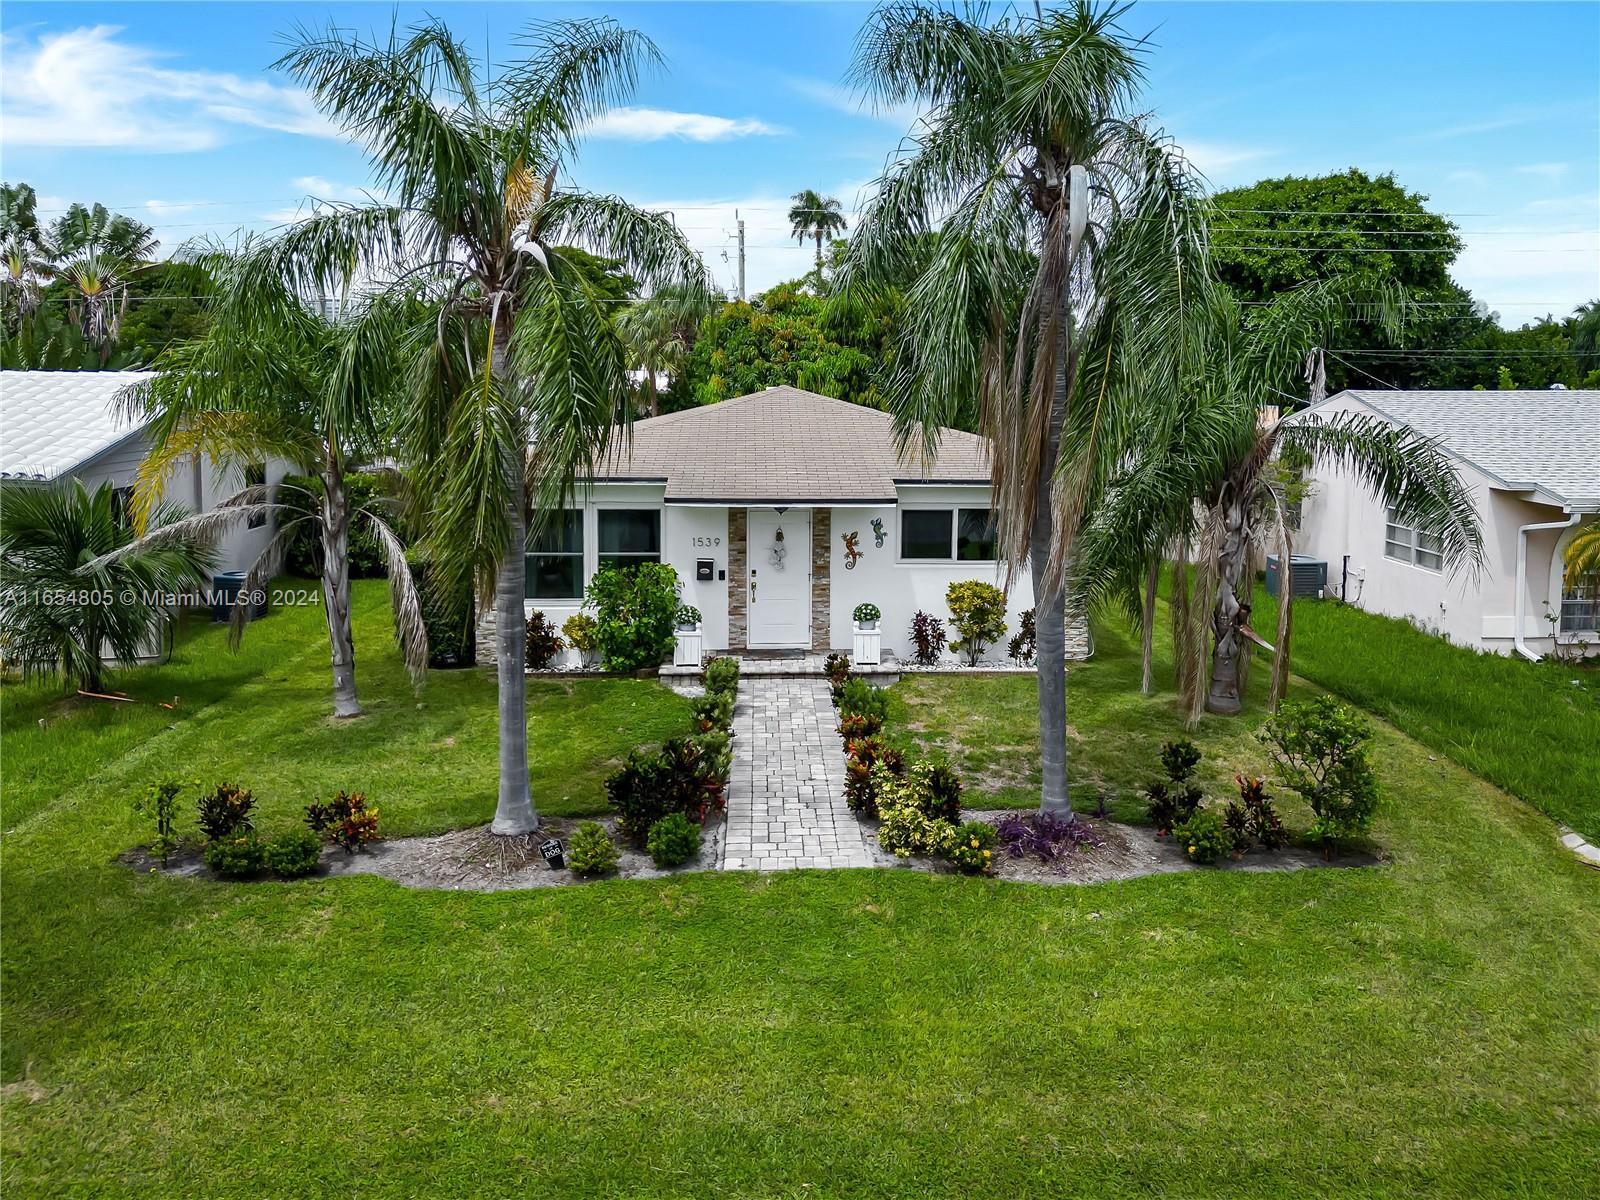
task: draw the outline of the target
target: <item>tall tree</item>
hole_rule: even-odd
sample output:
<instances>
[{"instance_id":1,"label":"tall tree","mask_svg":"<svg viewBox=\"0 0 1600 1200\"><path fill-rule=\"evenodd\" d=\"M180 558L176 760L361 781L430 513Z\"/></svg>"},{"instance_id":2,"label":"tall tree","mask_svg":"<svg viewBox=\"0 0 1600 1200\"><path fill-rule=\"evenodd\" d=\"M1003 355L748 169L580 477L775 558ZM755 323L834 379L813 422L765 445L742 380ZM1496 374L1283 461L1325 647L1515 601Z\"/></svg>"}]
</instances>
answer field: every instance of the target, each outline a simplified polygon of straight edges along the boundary
<instances>
[{"instance_id":1,"label":"tall tree","mask_svg":"<svg viewBox=\"0 0 1600 1200\"><path fill-rule=\"evenodd\" d=\"M392 201L334 209L294 226L281 240L277 269L303 292L333 290L344 277L368 277L421 296L420 311L395 323L390 359L403 363L408 386L399 429L427 504L428 542L441 572L476 578L493 596L499 700L500 787L492 831L520 835L538 828L527 768L524 557L531 509L535 530L567 501L577 474L604 455L631 414L622 350L604 305L585 281L583 265L560 250L571 243L618 262L647 289L709 286L705 267L665 214L643 212L622 200L557 186L585 127L633 92L640 69L660 62L652 42L605 19L535 24L518 43L525 55L481 87L472 54L441 22L431 19L376 45L337 30L303 34L278 64L306 88L319 109L368 148L378 181Z\"/></svg>"},{"instance_id":2,"label":"tall tree","mask_svg":"<svg viewBox=\"0 0 1600 1200\"><path fill-rule=\"evenodd\" d=\"M1179 362L1196 351L1178 316L1185 291L1204 290L1208 280L1200 183L1176 150L1137 115L1142 44L1123 35L1116 22L1126 9L1081 3L1035 15L961 16L922 3L893 3L877 9L861 35L853 75L879 104L917 103L931 114L881 180L853 238L835 288L847 292L904 274L908 258L923 256L906 301L918 319L904 324L889 402L903 441L936 453L938 430L964 409L977 412L990 444L1001 553L1012 576L1031 569L1035 591L1042 770L1041 810L1068 814L1063 580L1076 532L1121 456L1134 411L1169 397Z\"/></svg>"},{"instance_id":3,"label":"tall tree","mask_svg":"<svg viewBox=\"0 0 1600 1200\"><path fill-rule=\"evenodd\" d=\"M37 199L34 188L26 183L0 185L0 254L4 260L5 274L0 280L4 332L9 336L16 332L20 323L34 312L38 305L43 284L51 277L52 269L49 241L37 218Z\"/></svg>"},{"instance_id":4,"label":"tall tree","mask_svg":"<svg viewBox=\"0 0 1600 1200\"><path fill-rule=\"evenodd\" d=\"M819 290L822 283L823 259L823 241L845 232L847 224L839 201L833 197L826 197L812 189L805 189L794 194L788 216L791 226L791 233L802 246L808 238L814 240L816 249L815 274Z\"/></svg>"},{"instance_id":5,"label":"tall tree","mask_svg":"<svg viewBox=\"0 0 1600 1200\"><path fill-rule=\"evenodd\" d=\"M644 410L651 418L661 413L657 375L666 374L669 388L683 370L702 321L714 308L714 298L703 289L668 288L624 309L616 318L617 329L626 350L629 368L642 372L640 391L644 399Z\"/></svg>"},{"instance_id":6,"label":"tall tree","mask_svg":"<svg viewBox=\"0 0 1600 1200\"><path fill-rule=\"evenodd\" d=\"M48 250L56 275L68 285L69 315L90 343L98 347L102 365L110 358L117 342L120 323L127 310L129 276L152 258L158 243L150 226L109 210L99 202L90 207L74 203L49 229Z\"/></svg>"},{"instance_id":7,"label":"tall tree","mask_svg":"<svg viewBox=\"0 0 1600 1200\"><path fill-rule=\"evenodd\" d=\"M275 517L273 532L247 573L246 593L264 586L282 567L288 548L304 523L310 522L321 536L323 609L330 642L334 716L360 716L352 625L349 544L352 521L371 529L382 554L390 584L400 642L412 677L420 679L427 662L426 634L402 543L381 505L351 506L347 476L382 449L396 382L393 364L380 357L391 345L385 333L398 314L380 298L332 321L284 282L275 242L247 239L237 252L208 251L197 260L215 282L206 332L198 339L177 343L157 358L157 375L130 388L122 401L130 413L149 423L153 449L141 465L134 510L141 523L177 466L199 455L236 469L278 458L318 481L316 492L299 503L283 503L278 491L291 485L249 487L215 509L151 534L152 543L193 532L217 533L233 523ZM242 636L247 606L235 604L233 638Z\"/></svg>"}]
</instances>

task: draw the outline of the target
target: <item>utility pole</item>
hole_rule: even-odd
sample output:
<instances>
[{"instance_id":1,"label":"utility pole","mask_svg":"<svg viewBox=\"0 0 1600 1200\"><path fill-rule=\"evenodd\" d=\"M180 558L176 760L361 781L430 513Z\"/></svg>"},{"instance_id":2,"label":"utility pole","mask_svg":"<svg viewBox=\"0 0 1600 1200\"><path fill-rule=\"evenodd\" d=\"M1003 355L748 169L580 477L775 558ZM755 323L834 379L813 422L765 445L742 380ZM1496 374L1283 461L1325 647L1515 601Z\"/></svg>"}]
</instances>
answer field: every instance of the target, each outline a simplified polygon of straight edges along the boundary
<instances>
[{"instance_id":1,"label":"utility pole","mask_svg":"<svg viewBox=\"0 0 1600 1200\"><path fill-rule=\"evenodd\" d=\"M735 214L736 220L738 247L738 294L740 301L744 301L746 297L746 267L745 222L739 217L737 208Z\"/></svg>"}]
</instances>

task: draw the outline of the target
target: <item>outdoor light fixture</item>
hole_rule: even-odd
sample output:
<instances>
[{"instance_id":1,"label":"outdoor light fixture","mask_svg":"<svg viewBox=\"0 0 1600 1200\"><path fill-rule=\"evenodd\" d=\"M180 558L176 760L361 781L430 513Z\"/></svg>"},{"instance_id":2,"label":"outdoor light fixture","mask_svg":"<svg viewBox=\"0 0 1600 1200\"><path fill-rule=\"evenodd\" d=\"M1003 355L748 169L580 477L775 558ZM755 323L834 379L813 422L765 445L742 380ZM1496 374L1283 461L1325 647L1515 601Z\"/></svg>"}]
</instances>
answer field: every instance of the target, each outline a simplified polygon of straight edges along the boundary
<instances>
[{"instance_id":1,"label":"outdoor light fixture","mask_svg":"<svg viewBox=\"0 0 1600 1200\"><path fill-rule=\"evenodd\" d=\"M549 838L540 843L539 849L547 864L553 870L561 870L566 868L563 843L557 838Z\"/></svg>"}]
</instances>

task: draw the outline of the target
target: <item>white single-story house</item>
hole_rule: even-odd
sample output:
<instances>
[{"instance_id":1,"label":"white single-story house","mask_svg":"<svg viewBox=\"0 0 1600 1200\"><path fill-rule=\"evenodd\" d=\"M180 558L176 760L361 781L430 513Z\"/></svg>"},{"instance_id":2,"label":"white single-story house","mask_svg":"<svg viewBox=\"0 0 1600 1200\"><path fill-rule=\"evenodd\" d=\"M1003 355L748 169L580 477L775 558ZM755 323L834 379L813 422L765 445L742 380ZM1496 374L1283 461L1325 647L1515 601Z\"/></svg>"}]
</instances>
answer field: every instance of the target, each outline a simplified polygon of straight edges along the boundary
<instances>
[{"instance_id":1,"label":"white single-story house","mask_svg":"<svg viewBox=\"0 0 1600 1200\"><path fill-rule=\"evenodd\" d=\"M880 607L883 652L908 658L910 622L918 609L950 621L944 597L951 582L976 579L1004 587L1004 569L996 560L985 440L957 430L943 430L934 462L913 461L897 454L890 416L882 412L786 385L710 405L637 421L609 459L595 470L561 523L530 543L527 558L527 612L541 611L558 626L580 609L587 584L602 563L666 562L675 568L683 586L682 601L701 610L705 651L850 651L853 609L865 601ZM1008 633L1034 601L1027 576L1012 582L1007 605ZM1069 655L1084 656L1088 637L1081 621L1069 630ZM492 656L492 636L483 628L479 640L480 658ZM985 657L1005 659L1003 643Z\"/></svg>"},{"instance_id":2,"label":"white single-story house","mask_svg":"<svg viewBox=\"0 0 1600 1200\"><path fill-rule=\"evenodd\" d=\"M1464 646L1537 658L1562 645L1573 649L1586 640L1594 653L1600 640L1600 600L1593 581L1568 577L1563 568L1564 549L1579 528L1600 519L1600 391L1555 389L1494 391L1350 390L1336 394L1290 419L1355 412L1408 426L1449 452L1475 499L1484 542L1485 563L1480 575L1445 569L1435 539L1397 522L1376 496L1345 470L1316 468L1294 553L1327 563L1327 592L1371 611L1407 618Z\"/></svg>"},{"instance_id":3,"label":"white single-story house","mask_svg":"<svg viewBox=\"0 0 1600 1200\"><path fill-rule=\"evenodd\" d=\"M140 466L150 449L150 436L145 423L127 421L116 413L115 397L127 386L152 377L148 371L24 371L0 370L0 483L21 486L48 486L76 478L92 491L107 481L125 496L130 495ZM198 457L169 475L165 498L193 513L207 511L245 486L247 472L236 468L220 470ZM265 546L272 533L270 517L259 526L232 530L218 542L218 571L246 570ZM260 482L277 482L286 472L282 462L269 462L255 469Z\"/></svg>"}]
</instances>

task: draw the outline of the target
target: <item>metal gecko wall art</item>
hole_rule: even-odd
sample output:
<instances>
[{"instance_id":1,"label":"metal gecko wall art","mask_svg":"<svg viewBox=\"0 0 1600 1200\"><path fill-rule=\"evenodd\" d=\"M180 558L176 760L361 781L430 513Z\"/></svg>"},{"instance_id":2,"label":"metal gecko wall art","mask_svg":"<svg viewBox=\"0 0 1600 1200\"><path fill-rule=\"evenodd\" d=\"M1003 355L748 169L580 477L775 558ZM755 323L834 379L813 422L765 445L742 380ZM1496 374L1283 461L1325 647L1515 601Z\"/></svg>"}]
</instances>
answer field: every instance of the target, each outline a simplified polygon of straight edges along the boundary
<instances>
[{"instance_id":1,"label":"metal gecko wall art","mask_svg":"<svg viewBox=\"0 0 1600 1200\"><path fill-rule=\"evenodd\" d=\"M848 571L854 569L863 553L858 546L859 531L853 531L841 535L845 548L845 552L847 560L845 566Z\"/></svg>"},{"instance_id":2,"label":"metal gecko wall art","mask_svg":"<svg viewBox=\"0 0 1600 1200\"><path fill-rule=\"evenodd\" d=\"M886 538L886 532L881 518L873 518L870 523L874 534L876 548L882 548Z\"/></svg>"}]
</instances>

